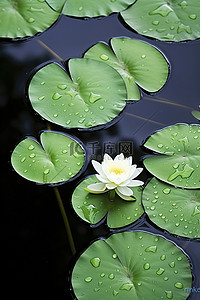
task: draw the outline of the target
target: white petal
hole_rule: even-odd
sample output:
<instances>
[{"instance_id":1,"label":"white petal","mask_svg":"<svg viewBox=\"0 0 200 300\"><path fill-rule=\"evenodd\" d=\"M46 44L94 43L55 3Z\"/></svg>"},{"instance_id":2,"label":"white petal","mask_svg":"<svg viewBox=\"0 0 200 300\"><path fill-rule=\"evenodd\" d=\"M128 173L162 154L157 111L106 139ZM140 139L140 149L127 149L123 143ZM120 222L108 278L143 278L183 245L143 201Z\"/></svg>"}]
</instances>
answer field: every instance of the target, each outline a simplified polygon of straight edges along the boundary
<instances>
[{"instance_id":1,"label":"white petal","mask_svg":"<svg viewBox=\"0 0 200 300\"><path fill-rule=\"evenodd\" d=\"M137 168L130 178L131 179L133 179L137 177L143 170L143 168Z\"/></svg>"},{"instance_id":2,"label":"white petal","mask_svg":"<svg viewBox=\"0 0 200 300\"><path fill-rule=\"evenodd\" d=\"M139 180L131 180L127 185L127 186L132 187L140 186L144 184L144 182Z\"/></svg>"},{"instance_id":3,"label":"white petal","mask_svg":"<svg viewBox=\"0 0 200 300\"><path fill-rule=\"evenodd\" d=\"M94 160L92 160L92 164L94 168L100 175L104 176L104 171L103 173L102 165L98 162Z\"/></svg>"},{"instance_id":4,"label":"white petal","mask_svg":"<svg viewBox=\"0 0 200 300\"><path fill-rule=\"evenodd\" d=\"M116 156L114 159L114 161L120 160L124 160L124 156L122 152L121 154Z\"/></svg>"},{"instance_id":5,"label":"white petal","mask_svg":"<svg viewBox=\"0 0 200 300\"><path fill-rule=\"evenodd\" d=\"M112 160L113 160L106 152L104 155L103 161Z\"/></svg>"},{"instance_id":6,"label":"white petal","mask_svg":"<svg viewBox=\"0 0 200 300\"><path fill-rule=\"evenodd\" d=\"M117 185L113 183L107 183L106 186L107 189L113 189L117 187Z\"/></svg>"},{"instance_id":7,"label":"white petal","mask_svg":"<svg viewBox=\"0 0 200 300\"><path fill-rule=\"evenodd\" d=\"M130 167L132 164L132 156L131 156L126 159L128 160Z\"/></svg>"},{"instance_id":8,"label":"white petal","mask_svg":"<svg viewBox=\"0 0 200 300\"><path fill-rule=\"evenodd\" d=\"M103 183L94 183L96 184L91 184L87 186L88 189L92 191L99 192L105 191L106 187L107 186Z\"/></svg>"},{"instance_id":9,"label":"white petal","mask_svg":"<svg viewBox=\"0 0 200 300\"><path fill-rule=\"evenodd\" d=\"M104 176L102 176L98 174L96 174L96 178L100 181L104 183L108 183L111 181L107 180L109 179Z\"/></svg>"},{"instance_id":10,"label":"white petal","mask_svg":"<svg viewBox=\"0 0 200 300\"><path fill-rule=\"evenodd\" d=\"M130 165L129 178L130 178L134 175L137 168L137 165L135 164L131 166Z\"/></svg>"},{"instance_id":11,"label":"white petal","mask_svg":"<svg viewBox=\"0 0 200 300\"><path fill-rule=\"evenodd\" d=\"M126 196L122 194L116 189L116 194L117 192L118 196L124 200L129 201L135 201L136 199L132 196Z\"/></svg>"},{"instance_id":12,"label":"white petal","mask_svg":"<svg viewBox=\"0 0 200 300\"><path fill-rule=\"evenodd\" d=\"M133 195L133 191L129 188L128 187L118 186L117 188L120 193L126 196L132 196Z\"/></svg>"}]
</instances>

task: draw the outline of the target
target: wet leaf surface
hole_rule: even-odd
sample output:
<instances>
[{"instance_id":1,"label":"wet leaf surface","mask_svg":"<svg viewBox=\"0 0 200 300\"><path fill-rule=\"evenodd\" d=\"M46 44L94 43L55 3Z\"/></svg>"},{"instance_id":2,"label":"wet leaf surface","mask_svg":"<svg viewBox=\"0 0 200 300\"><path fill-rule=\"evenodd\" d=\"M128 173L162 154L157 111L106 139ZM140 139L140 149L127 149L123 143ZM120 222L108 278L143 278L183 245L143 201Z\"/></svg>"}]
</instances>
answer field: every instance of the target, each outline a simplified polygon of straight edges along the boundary
<instances>
[{"instance_id":1,"label":"wet leaf surface","mask_svg":"<svg viewBox=\"0 0 200 300\"><path fill-rule=\"evenodd\" d=\"M173 41L177 42L187 40L192 40L196 39L200 37L199 19L200 15L200 5L199 0L168 0L170 1L162 0L155 0L151 1L145 0L138 0L135 4L123 12L121 14L126 23L132 28L136 31L141 34L161 40L166 41Z\"/></svg>"},{"instance_id":2,"label":"wet leaf surface","mask_svg":"<svg viewBox=\"0 0 200 300\"><path fill-rule=\"evenodd\" d=\"M72 204L74 209L80 218L84 219L83 220L92 224L95 224L102 220L107 213L107 223L110 228L116 228L125 226L130 224L136 221L142 215L144 211L141 204L142 189L140 187L130 188L133 190L133 194L137 201L127 201L123 200L118 196L116 195L114 200L109 200L109 193L97 194L93 194L89 193L84 190L88 185L98 182L95 175L94 175L84 180L78 185L73 193L72 198Z\"/></svg>"},{"instance_id":3,"label":"wet leaf surface","mask_svg":"<svg viewBox=\"0 0 200 300\"><path fill-rule=\"evenodd\" d=\"M12 165L17 173L18 173L23 177L29 180L39 183L50 184L62 182L66 181L72 178L80 171L84 164L85 158L85 154L83 149L81 145L74 139L69 136L55 132L49 131L45 131L40 135L41 142L41 146L37 141L32 138L27 138L20 142L13 151L11 159Z\"/></svg>"},{"instance_id":4,"label":"wet leaf surface","mask_svg":"<svg viewBox=\"0 0 200 300\"><path fill-rule=\"evenodd\" d=\"M189 261L181 249L172 243L159 236L157 236L144 232L136 231L134 232L126 232L113 234L108 239L95 241L79 258L75 265L72 275L72 283L75 295L79 299L101 299L105 298L105 290L107 299L112 299L115 295L121 300L144 299L148 296L149 299L188 299L184 289L192 286L192 278Z\"/></svg>"},{"instance_id":5,"label":"wet leaf surface","mask_svg":"<svg viewBox=\"0 0 200 300\"><path fill-rule=\"evenodd\" d=\"M143 191L142 202L144 206L145 210L152 222L163 229L165 229L171 233L181 236L192 238L200 238L200 190L189 190L178 188L173 187L165 183L161 182L154 177L147 185Z\"/></svg>"},{"instance_id":6,"label":"wet leaf surface","mask_svg":"<svg viewBox=\"0 0 200 300\"><path fill-rule=\"evenodd\" d=\"M175 186L189 188L193 189L200 188L200 174L199 170L200 164L200 126L198 125L177 124L172 126L167 127L157 132L150 136L144 145L145 147L162 155L149 157L144 160L144 164L148 171L161 180Z\"/></svg>"}]
</instances>

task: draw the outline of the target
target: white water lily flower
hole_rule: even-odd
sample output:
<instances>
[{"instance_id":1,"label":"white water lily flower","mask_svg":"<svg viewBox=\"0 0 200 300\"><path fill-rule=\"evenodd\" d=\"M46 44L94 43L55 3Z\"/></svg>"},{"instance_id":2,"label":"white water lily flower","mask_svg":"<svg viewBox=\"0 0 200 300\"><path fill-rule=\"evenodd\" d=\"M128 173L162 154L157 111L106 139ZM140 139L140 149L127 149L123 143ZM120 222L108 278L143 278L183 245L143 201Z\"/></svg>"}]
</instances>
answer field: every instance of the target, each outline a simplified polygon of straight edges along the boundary
<instances>
[{"instance_id":1,"label":"white water lily flower","mask_svg":"<svg viewBox=\"0 0 200 300\"><path fill-rule=\"evenodd\" d=\"M110 190L114 190L119 196L125 200L133 200L132 195L133 197L133 191L128 187L133 187L140 186L144 184L144 182L139 180L133 180L142 172L143 168L137 168L136 164L132 165L132 157L124 158L124 156L121 152L121 154L116 156L114 160L107 154L104 155L103 161L101 164L93 159L92 162L93 166L98 173L96 176L99 181L98 183L92 184L87 187L87 191L98 194L98 193L102 193Z\"/></svg>"}]
</instances>

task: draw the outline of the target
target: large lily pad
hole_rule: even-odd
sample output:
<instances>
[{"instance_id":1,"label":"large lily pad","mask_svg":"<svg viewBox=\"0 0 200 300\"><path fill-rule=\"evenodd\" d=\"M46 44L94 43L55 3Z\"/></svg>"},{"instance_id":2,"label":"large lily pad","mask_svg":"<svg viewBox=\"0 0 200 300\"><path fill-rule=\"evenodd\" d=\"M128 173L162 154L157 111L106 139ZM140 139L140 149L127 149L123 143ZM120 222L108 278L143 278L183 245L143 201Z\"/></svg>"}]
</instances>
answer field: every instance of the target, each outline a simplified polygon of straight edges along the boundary
<instances>
[{"instance_id":1,"label":"large lily pad","mask_svg":"<svg viewBox=\"0 0 200 300\"><path fill-rule=\"evenodd\" d=\"M72 204L74 209L79 216L85 221L91 224L95 224L99 222L107 213L107 222L109 227L114 228L125 226L135 221L142 215L144 211L141 204L141 200L142 188L138 187L130 188L133 190L133 194L137 201L127 201L123 200L116 195L114 200L110 200L108 192L100 194L91 194L84 190L88 185L99 182L94 175L82 181L76 188L72 196Z\"/></svg>"},{"instance_id":2,"label":"large lily pad","mask_svg":"<svg viewBox=\"0 0 200 300\"><path fill-rule=\"evenodd\" d=\"M102 61L117 70L122 77L126 85L127 90L127 94L128 100L140 100L140 92L137 84L146 91L151 92L155 92L162 88L166 81L168 76L169 71L169 67L167 62L163 55L155 48L149 44L144 42L128 38L111 38L111 44L113 51L104 43L98 43L87 51L84 56L84 57Z\"/></svg>"},{"instance_id":3,"label":"large lily pad","mask_svg":"<svg viewBox=\"0 0 200 300\"><path fill-rule=\"evenodd\" d=\"M161 156L157 156L149 157L144 160L144 164L148 171L161 180L175 186L189 188L193 189L200 188L200 126L198 125L177 124L172 126L167 127L155 133L148 139L144 145L147 148L162 154Z\"/></svg>"},{"instance_id":4,"label":"large lily pad","mask_svg":"<svg viewBox=\"0 0 200 300\"><path fill-rule=\"evenodd\" d=\"M51 63L41 68L33 77L29 86L29 97L33 107L41 116L49 121L65 127L76 128L86 128L104 124L114 119L122 111L126 104L126 88L122 78L113 68L103 63L88 59L71 59L69 62L69 67L71 79L64 69L55 63Z\"/></svg>"},{"instance_id":5,"label":"large lily pad","mask_svg":"<svg viewBox=\"0 0 200 300\"><path fill-rule=\"evenodd\" d=\"M42 32L52 25L59 17L59 13L51 9L47 3L43 0L0 0L0 37L11 38L18 38L34 35L39 32Z\"/></svg>"},{"instance_id":6,"label":"large lily pad","mask_svg":"<svg viewBox=\"0 0 200 300\"><path fill-rule=\"evenodd\" d=\"M82 146L73 138L64 134L59 133L50 131L43 131L40 137L41 141L41 146L34 138L27 138L22 141L17 145L12 154L11 159L12 165L16 172L26 179L39 183L46 183L50 184L62 182L69 180L73 177L80 171L84 164L85 160L85 152Z\"/></svg>"},{"instance_id":7,"label":"large lily pad","mask_svg":"<svg viewBox=\"0 0 200 300\"><path fill-rule=\"evenodd\" d=\"M154 177L146 186L143 192L142 201L146 212L151 220L158 226L165 229L171 233L182 236L192 238L200 238L200 190L189 190L178 188L172 187L165 183L161 182Z\"/></svg>"},{"instance_id":8,"label":"large lily pad","mask_svg":"<svg viewBox=\"0 0 200 300\"><path fill-rule=\"evenodd\" d=\"M143 232L135 232L126 232L114 234L105 240L97 240L81 255L76 263L72 273L72 286L77 299L82 300L94 299L99 300L109 300L114 298L122 300L131 300L135 299L139 300L148 299L173 299L180 300L187 299L188 295L184 289L192 286L192 276L188 259L181 249L176 246L171 242L166 240L162 237Z\"/></svg>"},{"instance_id":9,"label":"large lily pad","mask_svg":"<svg viewBox=\"0 0 200 300\"><path fill-rule=\"evenodd\" d=\"M89 0L67 0L65 4L62 12L66 15L77 17L89 17L106 16L110 15L112 13L121 11L125 9L131 4L135 2L137 0L103 0L99 1ZM58 0L54 0L55 3ZM51 0L52 3L53 0Z\"/></svg>"},{"instance_id":10,"label":"large lily pad","mask_svg":"<svg viewBox=\"0 0 200 300\"><path fill-rule=\"evenodd\" d=\"M200 28L199 24L200 12L200 4L199 0L151 0L153 1L145 0L137 0L136 3L126 10L121 13L122 16L127 24L139 33L148 36L156 38L160 40L169 41L175 41L177 42L187 40L192 40L196 39L200 37Z\"/></svg>"}]
</instances>

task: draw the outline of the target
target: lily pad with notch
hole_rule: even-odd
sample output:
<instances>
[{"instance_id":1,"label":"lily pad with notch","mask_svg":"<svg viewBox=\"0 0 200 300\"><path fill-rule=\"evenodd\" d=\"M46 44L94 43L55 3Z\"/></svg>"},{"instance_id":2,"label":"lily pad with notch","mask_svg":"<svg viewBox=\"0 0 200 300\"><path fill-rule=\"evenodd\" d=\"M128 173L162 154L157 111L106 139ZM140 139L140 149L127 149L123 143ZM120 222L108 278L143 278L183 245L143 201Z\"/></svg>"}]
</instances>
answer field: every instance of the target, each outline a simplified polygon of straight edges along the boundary
<instances>
[{"instance_id":1,"label":"lily pad with notch","mask_svg":"<svg viewBox=\"0 0 200 300\"><path fill-rule=\"evenodd\" d=\"M144 164L147 170L160 180L172 185L179 187L182 187L190 189L195 189L200 188L200 127L199 125L177 124L172 126L167 127L156 132L148 138L144 146L149 149L161 154L161 155L152 156L144 159Z\"/></svg>"},{"instance_id":2,"label":"lily pad with notch","mask_svg":"<svg viewBox=\"0 0 200 300\"><path fill-rule=\"evenodd\" d=\"M110 41L113 52L107 44L101 42L96 44L92 47L85 53L84 57L93 59L104 62L112 67L119 72L123 79L126 85L127 91L127 100L140 100L140 91L138 86L149 92L155 92L159 90L163 87L167 80L169 72L169 66L167 60L159 50L149 44L145 42L132 39L128 38L114 38Z\"/></svg>"},{"instance_id":3,"label":"lily pad with notch","mask_svg":"<svg viewBox=\"0 0 200 300\"><path fill-rule=\"evenodd\" d=\"M87 222L91 224L95 224L99 222L107 215L107 223L110 228L117 228L121 227L126 226L134 222L141 217L144 212L142 205L141 206L142 188L138 187L131 188L133 192L133 195L136 199L136 201L128 201L122 200L116 193L114 201L109 199L109 192L104 193L100 194L92 194L84 190L88 185L93 184L99 182L94 174L81 182L76 188L73 193L72 198L72 205L75 211L80 218Z\"/></svg>"},{"instance_id":4,"label":"lily pad with notch","mask_svg":"<svg viewBox=\"0 0 200 300\"><path fill-rule=\"evenodd\" d=\"M27 179L34 182L49 184L59 183L70 180L80 172L85 163L85 150L78 140L75 139L68 135L50 131L45 131L40 134L41 144L39 144L34 138L27 138L23 140L17 145L12 154L11 159L12 166L18 174Z\"/></svg>"},{"instance_id":5,"label":"lily pad with notch","mask_svg":"<svg viewBox=\"0 0 200 300\"><path fill-rule=\"evenodd\" d=\"M20 38L34 35L45 30L51 26L58 18L60 14L49 7L45 0L36 1L34 0L0 0L0 37L9 38Z\"/></svg>"},{"instance_id":6,"label":"lily pad with notch","mask_svg":"<svg viewBox=\"0 0 200 300\"><path fill-rule=\"evenodd\" d=\"M126 10L120 13L124 20L129 26L139 33L149 37L153 37L160 40L167 41L174 41L176 42L188 40L192 40L196 39L200 37L200 29L199 25L200 9L200 5L199 0L155 0L151 1L147 0L138 0L135 4L131 6Z\"/></svg>"},{"instance_id":7,"label":"lily pad with notch","mask_svg":"<svg viewBox=\"0 0 200 300\"><path fill-rule=\"evenodd\" d=\"M64 4L63 8L62 13L69 16L78 17L90 17L107 16L113 13L121 11L125 9L131 4L132 4L137 0L103 0L99 1L89 0L59 0L60 4ZM56 3L58 1L56 0L46 0L49 4L50 2L53 7L58 7Z\"/></svg>"},{"instance_id":8,"label":"lily pad with notch","mask_svg":"<svg viewBox=\"0 0 200 300\"><path fill-rule=\"evenodd\" d=\"M174 244L160 236L158 236L145 232L136 231L134 232L126 232L113 234L108 239L99 239L89 246L78 259L74 267L72 274L72 284L73 290L77 298L82 300L93 299L99 300L106 299L111 299L115 296L121 300L144 299L175 299L179 300L187 299L188 295L184 289L192 286L192 277L189 260L183 251Z\"/></svg>"},{"instance_id":9,"label":"lily pad with notch","mask_svg":"<svg viewBox=\"0 0 200 300\"><path fill-rule=\"evenodd\" d=\"M35 111L49 121L64 127L75 128L87 128L105 124L117 117L124 108L126 104L126 88L123 80L116 70L101 62L83 58L81 59L73 59L69 60L69 69L71 78L62 67L55 63L50 63L40 68L35 74L31 80L29 85L28 92L30 101Z\"/></svg>"},{"instance_id":10,"label":"lily pad with notch","mask_svg":"<svg viewBox=\"0 0 200 300\"><path fill-rule=\"evenodd\" d=\"M193 189L189 190L180 188L176 188L167 184L162 182L155 178L153 178L147 185L143 191L142 200L145 210L152 222L161 228L166 230L170 233L185 237L192 238L200 238L200 189L195 190Z\"/></svg>"}]
</instances>

